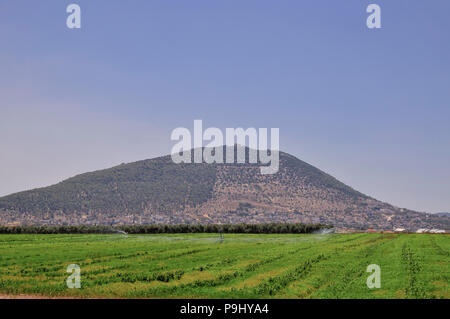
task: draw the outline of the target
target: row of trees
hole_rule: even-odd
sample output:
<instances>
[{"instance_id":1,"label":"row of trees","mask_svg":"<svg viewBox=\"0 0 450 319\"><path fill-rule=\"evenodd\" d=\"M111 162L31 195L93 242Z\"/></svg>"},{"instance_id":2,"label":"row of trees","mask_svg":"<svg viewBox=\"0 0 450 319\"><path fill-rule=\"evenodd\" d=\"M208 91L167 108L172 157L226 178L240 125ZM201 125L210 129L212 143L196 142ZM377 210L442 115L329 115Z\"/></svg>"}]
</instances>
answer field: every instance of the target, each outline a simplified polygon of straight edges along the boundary
<instances>
[{"instance_id":1,"label":"row of trees","mask_svg":"<svg viewBox=\"0 0 450 319\"><path fill-rule=\"evenodd\" d=\"M112 226L40 226L0 226L0 233L3 234L98 234L117 233L124 232L130 234L150 234L173 233L237 233L260 234L274 234L289 233L293 234L310 233L326 228L332 228L332 225L316 224L288 223L245 224L178 224L174 225L160 224L134 225Z\"/></svg>"},{"instance_id":2,"label":"row of trees","mask_svg":"<svg viewBox=\"0 0 450 319\"><path fill-rule=\"evenodd\" d=\"M115 233L118 231L116 229L110 226L93 226L75 225L73 226L0 226L0 234L100 234Z\"/></svg>"}]
</instances>

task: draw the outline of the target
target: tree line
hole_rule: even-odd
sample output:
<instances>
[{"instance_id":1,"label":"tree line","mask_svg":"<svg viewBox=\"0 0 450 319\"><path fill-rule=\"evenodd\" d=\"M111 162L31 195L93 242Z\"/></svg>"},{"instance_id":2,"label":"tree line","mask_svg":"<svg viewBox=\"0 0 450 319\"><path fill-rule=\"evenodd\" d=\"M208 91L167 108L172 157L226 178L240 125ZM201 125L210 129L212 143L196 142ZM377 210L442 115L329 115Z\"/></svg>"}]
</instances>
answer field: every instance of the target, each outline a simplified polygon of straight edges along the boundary
<instances>
[{"instance_id":1,"label":"tree line","mask_svg":"<svg viewBox=\"0 0 450 319\"><path fill-rule=\"evenodd\" d=\"M294 234L311 233L323 229L328 229L333 227L332 225L320 224L286 223L245 224L175 224L174 225L162 224L128 225L115 226L93 225L53 226L0 226L0 234L107 234L124 232L130 234L148 234L183 233L232 233L255 234Z\"/></svg>"}]
</instances>

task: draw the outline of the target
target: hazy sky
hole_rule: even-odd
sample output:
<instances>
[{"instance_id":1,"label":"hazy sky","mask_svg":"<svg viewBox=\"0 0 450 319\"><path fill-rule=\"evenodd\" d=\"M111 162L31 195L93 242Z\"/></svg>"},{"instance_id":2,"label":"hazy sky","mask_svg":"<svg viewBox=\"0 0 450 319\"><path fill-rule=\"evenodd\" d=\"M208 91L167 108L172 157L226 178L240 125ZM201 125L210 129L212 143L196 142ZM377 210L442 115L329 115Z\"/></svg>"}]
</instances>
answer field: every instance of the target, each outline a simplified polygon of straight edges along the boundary
<instances>
[{"instance_id":1,"label":"hazy sky","mask_svg":"<svg viewBox=\"0 0 450 319\"><path fill-rule=\"evenodd\" d=\"M304 1L192 0L128 1L48 0L44 1L0 0L0 195L52 184L80 173L169 153L174 143L170 139L171 130L180 126L192 128L194 119L202 119L205 127L279 127L281 149L327 172L356 189L376 198L403 207L429 212L450 211L450 0L400 0L308 0ZM380 4L382 11L382 29L372 31L366 27L366 6L371 3ZM79 4L82 11L82 29L73 31L66 27L66 7L71 3Z\"/></svg>"}]
</instances>

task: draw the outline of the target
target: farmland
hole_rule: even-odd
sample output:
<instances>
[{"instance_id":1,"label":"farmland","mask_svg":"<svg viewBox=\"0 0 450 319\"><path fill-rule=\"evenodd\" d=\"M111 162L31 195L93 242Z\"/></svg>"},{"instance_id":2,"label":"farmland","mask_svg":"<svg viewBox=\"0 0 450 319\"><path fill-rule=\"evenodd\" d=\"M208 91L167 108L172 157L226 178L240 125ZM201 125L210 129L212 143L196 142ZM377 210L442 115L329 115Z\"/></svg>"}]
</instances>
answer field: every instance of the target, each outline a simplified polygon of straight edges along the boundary
<instances>
[{"instance_id":1,"label":"farmland","mask_svg":"<svg viewBox=\"0 0 450 319\"><path fill-rule=\"evenodd\" d=\"M225 234L222 240L218 234L183 234L129 235L121 234L67 235L0 235L0 295L38 295L51 297L100 298L446 298L450 298L450 237L446 235L418 234L272 234L262 235L240 234ZM365 283L369 274L366 269L369 264L378 264L381 269L381 288L369 289ZM66 271L69 264L78 264L81 270L81 288L67 289L66 280L69 275Z\"/></svg>"}]
</instances>

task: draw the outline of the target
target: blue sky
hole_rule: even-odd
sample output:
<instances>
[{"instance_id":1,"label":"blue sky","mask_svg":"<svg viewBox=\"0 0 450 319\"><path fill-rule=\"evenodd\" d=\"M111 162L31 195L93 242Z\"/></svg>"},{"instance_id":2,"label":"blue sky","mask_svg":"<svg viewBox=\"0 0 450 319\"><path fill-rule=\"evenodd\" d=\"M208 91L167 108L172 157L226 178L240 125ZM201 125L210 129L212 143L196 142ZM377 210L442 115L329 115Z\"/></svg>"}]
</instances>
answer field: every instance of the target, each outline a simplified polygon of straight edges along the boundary
<instances>
[{"instance_id":1,"label":"blue sky","mask_svg":"<svg viewBox=\"0 0 450 319\"><path fill-rule=\"evenodd\" d=\"M0 195L55 183L76 174L169 153L174 142L170 141L171 130L181 126L192 128L194 119L202 119L205 127L280 127L280 148L314 165L364 193L395 205L428 212L450 211L450 18L450 1L398 0L383 1L341 0L272 1L258 0L122 1L52 0L44 1L0 0L0 189ZM369 3L378 3L382 10L382 29L372 31L365 26L366 8ZM79 4L82 11L82 29L73 31L66 27L66 7L71 3Z\"/></svg>"}]
</instances>

